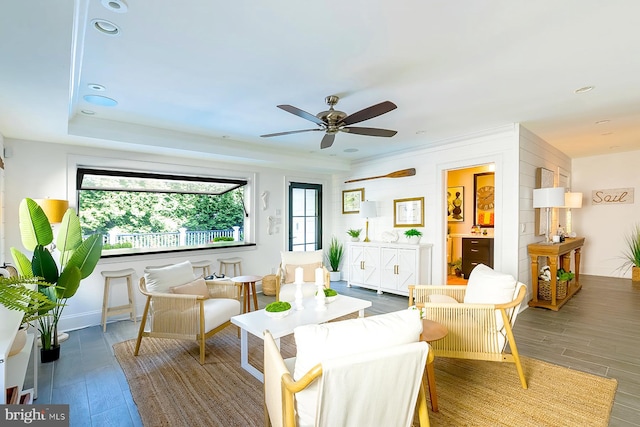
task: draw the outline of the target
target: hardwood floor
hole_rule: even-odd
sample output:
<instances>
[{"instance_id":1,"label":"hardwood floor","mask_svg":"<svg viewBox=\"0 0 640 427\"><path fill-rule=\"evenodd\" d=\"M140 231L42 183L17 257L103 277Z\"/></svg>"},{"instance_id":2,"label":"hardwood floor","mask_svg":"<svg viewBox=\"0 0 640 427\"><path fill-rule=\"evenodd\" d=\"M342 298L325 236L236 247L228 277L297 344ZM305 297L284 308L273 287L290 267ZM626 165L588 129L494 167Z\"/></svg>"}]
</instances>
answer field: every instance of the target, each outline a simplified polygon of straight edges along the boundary
<instances>
[{"instance_id":1,"label":"hardwood floor","mask_svg":"<svg viewBox=\"0 0 640 427\"><path fill-rule=\"evenodd\" d=\"M640 288L627 279L616 279L582 275L583 288L559 312L538 308L530 308L519 314L515 329L516 340L521 354L571 368L618 379L618 386L610 426L640 426ZM128 321L109 323L105 334L99 326L71 332L69 340L62 344L60 361L40 365L38 403L70 403L71 426L138 426L142 424L125 378L113 354L112 344L136 337L138 324ZM374 303L367 313L378 314L403 309L407 304L407 298L389 294L378 295L373 291L360 288L347 288L345 282L335 282L331 285L340 293L370 300ZM263 307L275 298L259 294L259 306ZM27 378L26 385L32 384L32 378ZM544 410L544 402L540 402L540 410Z\"/></svg>"}]
</instances>

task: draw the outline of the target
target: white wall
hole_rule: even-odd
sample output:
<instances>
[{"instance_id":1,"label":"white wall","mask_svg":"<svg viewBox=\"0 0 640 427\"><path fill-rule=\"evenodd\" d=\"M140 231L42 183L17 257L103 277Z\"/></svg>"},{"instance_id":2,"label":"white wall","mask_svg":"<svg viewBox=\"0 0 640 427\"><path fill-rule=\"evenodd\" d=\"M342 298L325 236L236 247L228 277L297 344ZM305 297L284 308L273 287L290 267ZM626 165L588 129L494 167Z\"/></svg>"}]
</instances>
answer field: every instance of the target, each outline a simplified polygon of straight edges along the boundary
<instances>
[{"instance_id":1,"label":"white wall","mask_svg":"<svg viewBox=\"0 0 640 427\"><path fill-rule=\"evenodd\" d=\"M487 131L481 134L467 136L437 144L425 143L423 149L358 163L348 175L338 175L334 177L334 198L340 202L342 190L364 187L365 198L376 202L378 217L370 220L370 240L380 242L382 233L393 229L393 199L425 197L425 227L419 228L423 233L421 243L433 243L432 284L439 285L446 283L446 238L447 230L446 207L446 171L495 162L496 195L494 247L496 269L516 275L518 271L518 242L517 237L519 198L510 196L518 193L518 133L516 124ZM343 241L349 240L345 230L351 228L364 228L365 221L357 215L342 215L341 205L335 205L335 235ZM414 177L380 179L344 184L346 180L387 174L394 171L413 167L417 170ZM402 242L404 228L396 228ZM348 274L343 271L343 279Z\"/></svg>"},{"instance_id":2,"label":"white wall","mask_svg":"<svg viewBox=\"0 0 640 427\"><path fill-rule=\"evenodd\" d=\"M83 281L76 295L69 301L60 324L61 330L74 329L100 323L103 289L103 279L99 271L132 268L137 272L136 283L145 266L159 265L187 260L213 259L213 270L218 271L217 258L237 256L243 258L243 273L265 275L274 272L279 263L281 250L286 247L286 188L289 172L249 166L226 165L204 160L134 153L4 138L4 145L13 151L12 157L5 159L6 196L4 201L5 243L4 248L6 256L10 258L9 248L13 246L23 250L18 229L18 206L23 197L69 199L71 207L75 205L75 164L101 167L118 165L118 167L194 174L205 173L214 176L244 176L255 182L255 192L249 196L248 212L256 218L254 233L250 240L257 243L256 247L232 249L216 249L149 255L130 256L102 259L93 274ZM295 173L295 177L301 181L325 184L325 227L330 230L333 222L328 208L333 205L330 176L307 173ZM126 293L123 285L116 286L111 305L120 305L126 302ZM270 236L267 232L267 216L276 216L279 209L281 222ZM259 195L264 191L269 191L268 209L263 210ZM141 315L144 302L142 295L136 292L137 315Z\"/></svg>"},{"instance_id":3,"label":"white wall","mask_svg":"<svg viewBox=\"0 0 640 427\"><path fill-rule=\"evenodd\" d=\"M637 190L640 186L640 175L637 168L640 163L640 150L592 157L579 158L572 160L573 175L573 190L583 192L583 207L572 211L574 228L580 235L585 236L585 245L582 255L583 265L580 272L593 275L631 278L631 271L624 272L617 269L622 263L621 255L625 245L625 238L636 224L640 224L640 194ZM593 205L591 191L616 188L634 188L634 204Z\"/></svg>"}]
</instances>

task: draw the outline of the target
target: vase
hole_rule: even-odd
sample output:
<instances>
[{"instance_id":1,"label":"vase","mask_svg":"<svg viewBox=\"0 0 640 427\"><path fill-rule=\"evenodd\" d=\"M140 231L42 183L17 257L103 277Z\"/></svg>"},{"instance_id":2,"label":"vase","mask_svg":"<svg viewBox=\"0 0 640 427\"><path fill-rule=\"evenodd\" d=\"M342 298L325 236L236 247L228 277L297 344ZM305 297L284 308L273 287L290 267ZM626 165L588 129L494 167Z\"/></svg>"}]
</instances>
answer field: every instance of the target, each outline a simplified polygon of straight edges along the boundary
<instances>
[{"instance_id":1,"label":"vase","mask_svg":"<svg viewBox=\"0 0 640 427\"><path fill-rule=\"evenodd\" d=\"M421 237L422 236L407 236L407 240L409 244L419 244Z\"/></svg>"},{"instance_id":2,"label":"vase","mask_svg":"<svg viewBox=\"0 0 640 427\"><path fill-rule=\"evenodd\" d=\"M47 363L58 360L60 355L60 345L56 345L58 346L52 346L51 348L47 349L42 348L40 349L41 357L41 363Z\"/></svg>"},{"instance_id":3,"label":"vase","mask_svg":"<svg viewBox=\"0 0 640 427\"><path fill-rule=\"evenodd\" d=\"M635 282L640 282L640 267L632 266L632 281Z\"/></svg>"},{"instance_id":4,"label":"vase","mask_svg":"<svg viewBox=\"0 0 640 427\"><path fill-rule=\"evenodd\" d=\"M340 281L341 277L341 275L340 271L330 271L329 273L330 277L330 281L333 282Z\"/></svg>"},{"instance_id":5,"label":"vase","mask_svg":"<svg viewBox=\"0 0 640 427\"><path fill-rule=\"evenodd\" d=\"M351 237L351 241L354 242L359 242L360 240L360 238L358 237Z\"/></svg>"}]
</instances>

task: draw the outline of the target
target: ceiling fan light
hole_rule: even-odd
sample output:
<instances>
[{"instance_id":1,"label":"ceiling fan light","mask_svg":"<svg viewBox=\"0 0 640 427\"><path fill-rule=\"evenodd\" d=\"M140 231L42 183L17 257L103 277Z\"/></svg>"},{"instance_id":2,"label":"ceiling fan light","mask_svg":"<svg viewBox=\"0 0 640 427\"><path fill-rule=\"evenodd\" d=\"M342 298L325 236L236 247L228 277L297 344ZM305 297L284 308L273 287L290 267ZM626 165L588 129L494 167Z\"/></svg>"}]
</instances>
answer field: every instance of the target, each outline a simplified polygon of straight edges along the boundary
<instances>
[{"instance_id":1,"label":"ceiling fan light","mask_svg":"<svg viewBox=\"0 0 640 427\"><path fill-rule=\"evenodd\" d=\"M107 35L114 36L119 35L120 31L119 27L115 24L109 21L101 19L96 19L92 21L92 23L95 29L100 32Z\"/></svg>"}]
</instances>

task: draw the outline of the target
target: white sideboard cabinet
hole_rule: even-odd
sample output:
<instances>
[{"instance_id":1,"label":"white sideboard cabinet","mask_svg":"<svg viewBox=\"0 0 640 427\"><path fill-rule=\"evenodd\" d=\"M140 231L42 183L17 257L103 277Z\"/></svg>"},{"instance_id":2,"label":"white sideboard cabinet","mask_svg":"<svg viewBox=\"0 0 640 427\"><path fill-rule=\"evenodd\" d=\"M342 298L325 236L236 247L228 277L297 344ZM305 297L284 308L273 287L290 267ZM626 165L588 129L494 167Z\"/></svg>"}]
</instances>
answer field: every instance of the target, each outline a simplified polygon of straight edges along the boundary
<instances>
[{"instance_id":1,"label":"white sideboard cabinet","mask_svg":"<svg viewBox=\"0 0 640 427\"><path fill-rule=\"evenodd\" d=\"M431 255L432 245L428 244L419 245L375 242L349 242L348 247L348 286L358 286L376 290L380 294L386 292L403 295L408 295L408 285L413 284L431 284Z\"/></svg>"}]
</instances>

